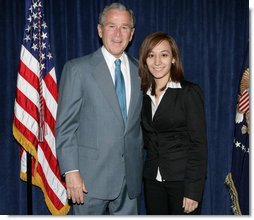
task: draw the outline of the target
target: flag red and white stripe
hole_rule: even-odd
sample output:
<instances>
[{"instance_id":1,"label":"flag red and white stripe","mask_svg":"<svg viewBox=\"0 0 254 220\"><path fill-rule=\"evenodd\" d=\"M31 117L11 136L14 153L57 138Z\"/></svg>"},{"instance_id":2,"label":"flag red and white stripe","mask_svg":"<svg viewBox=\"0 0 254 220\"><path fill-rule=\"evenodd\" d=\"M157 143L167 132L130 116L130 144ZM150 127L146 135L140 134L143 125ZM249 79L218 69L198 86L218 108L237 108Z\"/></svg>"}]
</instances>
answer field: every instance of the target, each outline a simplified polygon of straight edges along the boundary
<instances>
[{"instance_id":1,"label":"flag red and white stripe","mask_svg":"<svg viewBox=\"0 0 254 220\"><path fill-rule=\"evenodd\" d=\"M248 112L249 108L249 93L247 89L245 90L244 91L240 97L238 107L239 107L239 111L241 112L245 112L244 113Z\"/></svg>"},{"instance_id":2,"label":"flag red and white stripe","mask_svg":"<svg viewBox=\"0 0 254 220\"><path fill-rule=\"evenodd\" d=\"M23 180L27 181L27 168L26 159L27 153L32 154L32 183L41 188L44 194L46 204L49 210L53 214L67 214L70 208L68 202L65 184L61 178L56 152L55 139L55 128L58 99L58 93L57 82L53 60L50 50L47 25L43 19L43 9L41 0L30 0L30 5L27 14L27 21L24 33L24 38L21 49L17 82L16 96L14 108L13 133L14 136L21 146L21 165L20 176Z\"/></svg>"}]
</instances>

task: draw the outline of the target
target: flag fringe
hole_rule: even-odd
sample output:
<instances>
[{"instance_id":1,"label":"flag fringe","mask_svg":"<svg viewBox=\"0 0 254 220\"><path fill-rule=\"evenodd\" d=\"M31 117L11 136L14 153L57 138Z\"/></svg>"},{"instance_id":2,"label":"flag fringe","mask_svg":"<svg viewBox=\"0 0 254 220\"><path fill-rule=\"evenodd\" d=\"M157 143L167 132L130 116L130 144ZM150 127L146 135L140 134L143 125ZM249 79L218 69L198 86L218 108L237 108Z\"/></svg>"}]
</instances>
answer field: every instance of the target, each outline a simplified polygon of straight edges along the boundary
<instances>
[{"instance_id":1,"label":"flag fringe","mask_svg":"<svg viewBox=\"0 0 254 220\"><path fill-rule=\"evenodd\" d=\"M54 215L64 215L68 214L68 213L70 209L70 205L69 207L68 203L59 210L55 208L55 207L49 198L47 194L46 190L44 186L41 178L40 175L36 174L35 176L32 176L32 184L40 188L43 192L45 199L45 201L50 212ZM21 172L20 173L20 177L23 181L27 181L27 173Z\"/></svg>"},{"instance_id":2,"label":"flag fringe","mask_svg":"<svg viewBox=\"0 0 254 220\"><path fill-rule=\"evenodd\" d=\"M35 148L32 144L32 143L27 140L23 134L19 131L15 125L14 123L13 125L13 134L17 141L21 144L23 148L35 158L35 167L34 172L32 176L32 184L40 188L43 192L46 204L50 212L54 215L65 215L69 212L70 208L70 207L68 204L68 203L64 206L60 210L56 209L54 205L49 198L45 188L42 180L40 176L37 172L38 160L37 154ZM20 173L20 177L23 181L27 181L27 173L21 172Z\"/></svg>"},{"instance_id":3,"label":"flag fringe","mask_svg":"<svg viewBox=\"0 0 254 220\"><path fill-rule=\"evenodd\" d=\"M242 215L241 210L239 205L238 194L234 184L234 180L233 182L231 171L226 177L225 179L225 183L229 190L230 197L231 201L231 207L234 215Z\"/></svg>"},{"instance_id":4,"label":"flag fringe","mask_svg":"<svg viewBox=\"0 0 254 220\"><path fill-rule=\"evenodd\" d=\"M19 130L15 125L13 122L13 135L18 142L25 150L27 152L32 155L35 159L35 167L34 172L36 173L37 168L38 164L38 158L35 146L30 142L27 139Z\"/></svg>"}]
</instances>

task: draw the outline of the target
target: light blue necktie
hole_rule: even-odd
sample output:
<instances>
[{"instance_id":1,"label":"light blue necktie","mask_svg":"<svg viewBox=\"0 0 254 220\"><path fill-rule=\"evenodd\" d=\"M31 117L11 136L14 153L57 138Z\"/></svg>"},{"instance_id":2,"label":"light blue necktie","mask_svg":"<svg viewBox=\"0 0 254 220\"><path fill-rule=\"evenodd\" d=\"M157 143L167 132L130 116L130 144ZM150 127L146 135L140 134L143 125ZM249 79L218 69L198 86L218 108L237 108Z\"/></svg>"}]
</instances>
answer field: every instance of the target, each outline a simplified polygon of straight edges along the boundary
<instances>
[{"instance_id":1,"label":"light blue necktie","mask_svg":"<svg viewBox=\"0 0 254 220\"><path fill-rule=\"evenodd\" d=\"M115 62L115 90L118 100L122 114L124 125L126 124L127 114L126 101L125 84L122 72L121 71L121 61L120 59L116 59Z\"/></svg>"}]
</instances>

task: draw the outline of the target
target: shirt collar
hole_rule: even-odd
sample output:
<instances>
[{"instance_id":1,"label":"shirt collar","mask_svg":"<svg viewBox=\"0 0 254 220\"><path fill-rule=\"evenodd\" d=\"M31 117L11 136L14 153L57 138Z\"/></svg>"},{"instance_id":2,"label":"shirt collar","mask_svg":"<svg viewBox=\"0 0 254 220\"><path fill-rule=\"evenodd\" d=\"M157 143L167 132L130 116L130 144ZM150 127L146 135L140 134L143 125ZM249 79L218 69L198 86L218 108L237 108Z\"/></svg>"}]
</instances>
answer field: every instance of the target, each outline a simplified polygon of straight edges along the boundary
<instances>
[{"instance_id":1,"label":"shirt collar","mask_svg":"<svg viewBox=\"0 0 254 220\"><path fill-rule=\"evenodd\" d=\"M104 46L101 47L102 53L109 67L111 67L115 65L114 63L116 59L112 54L110 54ZM127 62L127 58L128 60L126 53L125 55L125 51L119 59L121 60L121 65L126 66Z\"/></svg>"},{"instance_id":2,"label":"shirt collar","mask_svg":"<svg viewBox=\"0 0 254 220\"><path fill-rule=\"evenodd\" d=\"M180 82L176 82L170 81L167 83L167 88L171 88L175 89L178 88L182 88Z\"/></svg>"},{"instance_id":3,"label":"shirt collar","mask_svg":"<svg viewBox=\"0 0 254 220\"><path fill-rule=\"evenodd\" d=\"M165 91L167 88L177 89L178 88L182 88L180 82L177 82L169 81L167 84ZM150 89L148 89L146 94L150 96L151 96L151 86Z\"/></svg>"}]
</instances>

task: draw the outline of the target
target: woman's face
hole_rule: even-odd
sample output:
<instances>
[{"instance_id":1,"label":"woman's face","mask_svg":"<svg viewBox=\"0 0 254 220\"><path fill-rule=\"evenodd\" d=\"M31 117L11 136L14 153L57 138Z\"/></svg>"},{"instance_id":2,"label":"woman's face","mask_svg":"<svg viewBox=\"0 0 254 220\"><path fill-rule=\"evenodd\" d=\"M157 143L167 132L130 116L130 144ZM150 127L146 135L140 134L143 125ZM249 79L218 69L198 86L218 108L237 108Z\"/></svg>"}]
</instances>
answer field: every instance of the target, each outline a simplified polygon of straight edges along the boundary
<instances>
[{"instance_id":1,"label":"woman's face","mask_svg":"<svg viewBox=\"0 0 254 220\"><path fill-rule=\"evenodd\" d=\"M170 71L172 63L176 62L175 61L175 58L173 58L172 51L168 41L165 40L156 45L148 55L147 60L146 58L146 63L150 72L156 80L161 79L166 79L168 80L170 76Z\"/></svg>"}]
</instances>

